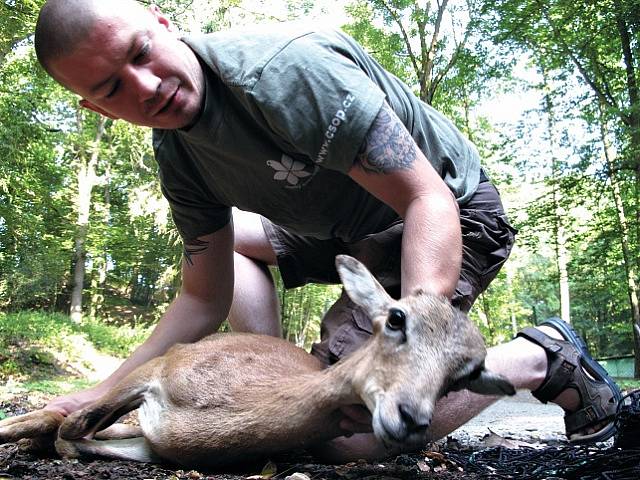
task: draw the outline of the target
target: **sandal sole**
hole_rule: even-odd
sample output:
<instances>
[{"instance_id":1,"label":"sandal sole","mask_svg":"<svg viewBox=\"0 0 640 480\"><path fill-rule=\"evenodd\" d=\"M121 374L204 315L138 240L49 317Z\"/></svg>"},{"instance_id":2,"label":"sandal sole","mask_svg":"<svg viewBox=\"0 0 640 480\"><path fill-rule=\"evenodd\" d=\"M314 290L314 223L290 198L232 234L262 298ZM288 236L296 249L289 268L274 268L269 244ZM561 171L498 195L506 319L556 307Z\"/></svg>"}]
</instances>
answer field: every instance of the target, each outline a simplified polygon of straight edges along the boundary
<instances>
[{"instance_id":1,"label":"sandal sole","mask_svg":"<svg viewBox=\"0 0 640 480\"><path fill-rule=\"evenodd\" d=\"M547 326L555 329L568 341L578 348L582 354L582 361L588 366L591 371L587 370L592 377L597 381L601 381L606 383L612 391L617 404L621 403L622 397L622 393L617 385L602 366L592 358L583 339L568 323L557 317L551 317L540 324L540 326ZM612 418L607 426L592 434L576 437L572 439L570 437L570 442L575 444L605 441L615 435L616 429L614 422L615 418Z\"/></svg>"}]
</instances>

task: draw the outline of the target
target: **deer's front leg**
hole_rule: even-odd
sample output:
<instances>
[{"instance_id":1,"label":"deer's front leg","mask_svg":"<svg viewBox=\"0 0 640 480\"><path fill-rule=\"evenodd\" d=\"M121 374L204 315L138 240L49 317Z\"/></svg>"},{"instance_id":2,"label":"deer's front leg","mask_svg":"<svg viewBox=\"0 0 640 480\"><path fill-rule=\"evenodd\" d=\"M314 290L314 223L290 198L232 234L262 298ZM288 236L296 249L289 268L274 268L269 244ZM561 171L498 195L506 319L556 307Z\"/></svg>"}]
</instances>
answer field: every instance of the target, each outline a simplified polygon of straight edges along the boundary
<instances>
[{"instance_id":1,"label":"deer's front leg","mask_svg":"<svg viewBox=\"0 0 640 480\"><path fill-rule=\"evenodd\" d=\"M55 440L57 436L58 429L64 420L63 416L56 412L45 410L38 410L22 415L8 418L0 421L0 444L21 441L21 446L31 451L53 450Z\"/></svg>"}]
</instances>

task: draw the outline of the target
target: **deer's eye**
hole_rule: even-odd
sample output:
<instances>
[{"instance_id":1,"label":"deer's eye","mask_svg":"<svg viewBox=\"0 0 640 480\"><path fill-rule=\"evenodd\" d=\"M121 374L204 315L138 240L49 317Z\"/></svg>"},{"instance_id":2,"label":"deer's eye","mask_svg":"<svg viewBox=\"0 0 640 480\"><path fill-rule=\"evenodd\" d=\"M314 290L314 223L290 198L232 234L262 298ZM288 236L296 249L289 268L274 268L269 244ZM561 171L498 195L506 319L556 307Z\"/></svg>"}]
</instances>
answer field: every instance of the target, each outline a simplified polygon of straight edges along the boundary
<instances>
[{"instance_id":1,"label":"deer's eye","mask_svg":"<svg viewBox=\"0 0 640 480\"><path fill-rule=\"evenodd\" d=\"M401 309L395 308L390 308L386 323L387 328L391 330L397 331L401 331L405 329L406 323L406 317L405 313Z\"/></svg>"}]
</instances>

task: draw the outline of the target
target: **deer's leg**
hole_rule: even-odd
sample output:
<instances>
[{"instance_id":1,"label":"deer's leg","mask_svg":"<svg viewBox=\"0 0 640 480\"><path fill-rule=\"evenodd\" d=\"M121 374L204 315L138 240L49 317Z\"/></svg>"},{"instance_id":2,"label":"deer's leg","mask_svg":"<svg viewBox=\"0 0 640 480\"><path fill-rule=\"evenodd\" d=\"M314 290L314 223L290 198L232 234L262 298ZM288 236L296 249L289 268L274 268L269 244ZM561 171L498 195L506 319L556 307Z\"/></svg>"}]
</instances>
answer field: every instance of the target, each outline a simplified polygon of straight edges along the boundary
<instances>
[{"instance_id":1,"label":"deer's leg","mask_svg":"<svg viewBox=\"0 0 640 480\"><path fill-rule=\"evenodd\" d=\"M112 389L96 401L87 407L68 416L60 427L59 437L66 440L75 440L86 436L90 436L114 423L119 417L139 407L143 403L145 393L149 390L149 386L154 374L155 361L154 363L148 363L136 370L126 377Z\"/></svg>"},{"instance_id":2,"label":"deer's leg","mask_svg":"<svg viewBox=\"0 0 640 480\"><path fill-rule=\"evenodd\" d=\"M96 433L94 437L97 440L104 440L127 439L143 436L142 429L137 426L120 423L116 423Z\"/></svg>"},{"instance_id":3,"label":"deer's leg","mask_svg":"<svg viewBox=\"0 0 640 480\"><path fill-rule=\"evenodd\" d=\"M157 463L162 460L152 450L147 440L143 437L138 437L134 438L113 440L91 440L87 439L71 440L58 439L55 444L57 452L62 456L66 458L79 458L96 457L135 461L147 463Z\"/></svg>"},{"instance_id":4,"label":"deer's leg","mask_svg":"<svg viewBox=\"0 0 640 480\"><path fill-rule=\"evenodd\" d=\"M10 442L14 442L21 439L28 438L40 437L54 434L57 430L65 418L58 413L51 411L43 410L39 410L28 414L8 418L0 422L0 444Z\"/></svg>"}]
</instances>

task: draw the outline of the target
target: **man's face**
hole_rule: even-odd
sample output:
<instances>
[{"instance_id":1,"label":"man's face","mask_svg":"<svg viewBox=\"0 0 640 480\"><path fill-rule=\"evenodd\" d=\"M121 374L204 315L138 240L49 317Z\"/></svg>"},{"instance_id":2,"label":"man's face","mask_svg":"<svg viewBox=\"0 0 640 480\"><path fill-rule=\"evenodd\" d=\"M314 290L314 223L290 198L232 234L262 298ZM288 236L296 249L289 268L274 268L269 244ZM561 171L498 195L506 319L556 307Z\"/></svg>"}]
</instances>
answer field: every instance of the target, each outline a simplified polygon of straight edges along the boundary
<instances>
[{"instance_id":1,"label":"man's face","mask_svg":"<svg viewBox=\"0 0 640 480\"><path fill-rule=\"evenodd\" d=\"M82 97L81 105L112 118L120 118L135 124L165 129L174 129L189 126L196 118L201 108L204 91L204 75L196 56L184 43L179 40L170 23L155 6L148 12L114 12L100 18L95 24L89 37L82 41L70 55L52 61L50 66L55 77L64 85Z\"/></svg>"}]
</instances>

